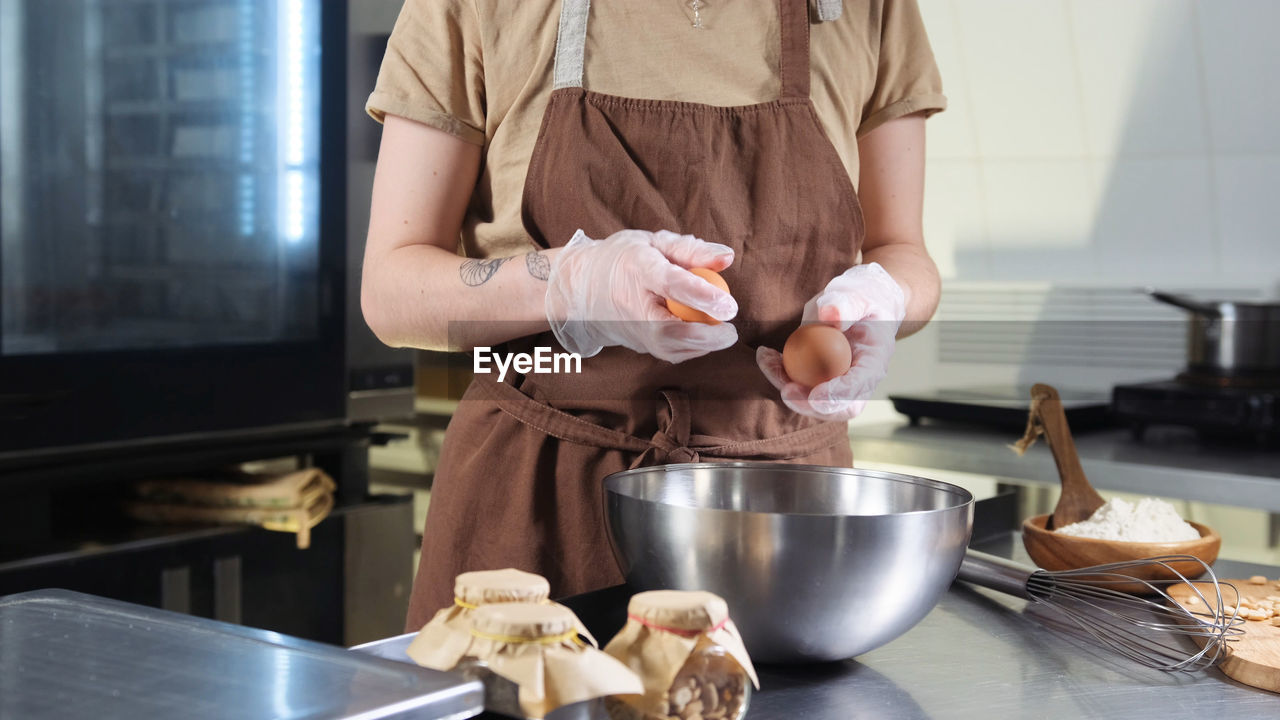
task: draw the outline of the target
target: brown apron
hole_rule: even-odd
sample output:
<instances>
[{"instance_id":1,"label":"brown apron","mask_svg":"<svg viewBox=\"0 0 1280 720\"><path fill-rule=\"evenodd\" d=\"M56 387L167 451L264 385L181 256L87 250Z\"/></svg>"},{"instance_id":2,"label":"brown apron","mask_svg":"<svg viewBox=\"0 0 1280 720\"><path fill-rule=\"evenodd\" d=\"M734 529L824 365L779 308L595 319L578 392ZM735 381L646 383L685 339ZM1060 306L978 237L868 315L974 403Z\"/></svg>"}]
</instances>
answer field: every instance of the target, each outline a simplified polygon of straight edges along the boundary
<instances>
[{"instance_id":1,"label":"brown apron","mask_svg":"<svg viewBox=\"0 0 1280 720\"><path fill-rule=\"evenodd\" d=\"M781 0L781 97L771 102L733 108L619 97L584 91L581 80L589 0L562 0L554 85L527 175L523 209L525 228L541 247L563 246L578 228L598 239L622 229L671 230L731 246L737 255L724 276L740 306L738 343L727 350L675 365L616 346L582 362L582 374L531 374L499 384L495 375L477 375L450 423L435 478L406 628L416 631L437 609L451 603L454 577L464 571L513 567L545 575L556 598L620 583L623 579L608 546L601 479L625 468L664 463L747 459L848 466L851 460L846 423L823 423L788 411L756 365L756 346L779 347L798 322L805 302L854 262L863 237L863 221L855 190L809 99L809 20L806 0ZM538 345L564 351L548 333L508 344L507 351L526 352Z\"/></svg>"}]
</instances>

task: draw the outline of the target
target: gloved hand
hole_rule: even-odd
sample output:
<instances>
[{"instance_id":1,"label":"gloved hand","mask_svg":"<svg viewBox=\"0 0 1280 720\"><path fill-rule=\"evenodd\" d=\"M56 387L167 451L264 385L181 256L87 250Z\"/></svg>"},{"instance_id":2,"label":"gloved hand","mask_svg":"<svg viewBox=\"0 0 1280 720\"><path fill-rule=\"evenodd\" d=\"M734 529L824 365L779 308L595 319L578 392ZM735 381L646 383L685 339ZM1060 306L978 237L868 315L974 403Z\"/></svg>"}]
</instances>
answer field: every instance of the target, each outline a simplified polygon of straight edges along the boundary
<instances>
[{"instance_id":1,"label":"gloved hand","mask_svg":"<svg viewBox=\"0 0 1280 720\"><path fill-rule=\"evenodd\" d=\"M796 413L829 421L846 421L861 413L873 391L886 375L889 361L894 351L896 334L905 316L905 296L897 282L876 262L853 267L829 282L825 289L805 304L802 323L820 322L839 328L849 340L854 364L845 374L810 389L790 380L783 367L781 353L774 349L762 346L757 349L757 363L769 382L780 391L784 403Z\"/></svg>"},{"instance_id":2,"label":"gloved hand","mask_svg":"<svg viewBox=\"0 0 1280 720\"><path fill-rule=\"evenodd\" d=\"M621 346L676 363L729 347L737 341L737 330L726 322L737 315L737 302L728 294L685 269L699 266L719 271L733 263L732 248L667 231L622 230L603 240L593 240L579 230L552 262L545 303L546 314L556 338L566 350L589 358L607 346ZM668 297L722 321L717 325L681 321L669 312L665 302Z\"/></svg>"}]
</instances>

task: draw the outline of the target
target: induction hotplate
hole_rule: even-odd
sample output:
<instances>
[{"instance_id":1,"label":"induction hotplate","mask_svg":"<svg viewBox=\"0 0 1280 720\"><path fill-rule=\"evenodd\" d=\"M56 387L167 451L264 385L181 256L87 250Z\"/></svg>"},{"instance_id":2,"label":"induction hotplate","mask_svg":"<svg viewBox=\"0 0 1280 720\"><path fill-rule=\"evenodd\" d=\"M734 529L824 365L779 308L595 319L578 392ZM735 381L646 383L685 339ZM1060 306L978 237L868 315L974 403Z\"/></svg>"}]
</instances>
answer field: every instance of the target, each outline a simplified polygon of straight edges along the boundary
<instances>
[{"instance_id":1,"label":"induction hotplate","mask_svg":"<svg viewBox=\"0 0 1280 720\"><path fill-rule=\"evenodd\" d=\"M1189 427L1212 439L1273 446L1280 445L1280 382L1272 386L1212 386L1179 380L1119 385L1113 389L1112 415L1132 429L1139 440L1148 426L1169 425Z\"/></svg>"},{"instance_id":2,"label":"induction hotplate","mask_svg":"<svg viewBox=\"0 0 1280 720\"><path fill-rule=\"evenodd\" d=\"M1019 431L1025 428L1031 403L1030 385L993 385L955 388L940 388L918 392L890 394L889 398L898 412L907 415L913 425L919 424L923 418L989 426ZM1109 392L1064 388L1058 388L1062 404L1072 431L1079 432L1113 425L1109 408L1111 399Z\"/></svg>"}]
</instances>

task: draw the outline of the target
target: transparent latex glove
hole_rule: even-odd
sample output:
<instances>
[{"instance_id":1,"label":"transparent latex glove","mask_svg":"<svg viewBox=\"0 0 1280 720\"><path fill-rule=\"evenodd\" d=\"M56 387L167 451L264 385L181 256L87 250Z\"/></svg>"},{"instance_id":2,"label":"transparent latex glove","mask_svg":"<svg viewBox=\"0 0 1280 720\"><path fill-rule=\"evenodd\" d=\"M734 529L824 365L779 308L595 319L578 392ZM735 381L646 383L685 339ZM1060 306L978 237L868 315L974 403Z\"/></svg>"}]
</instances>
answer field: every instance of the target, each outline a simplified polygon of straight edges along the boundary
<instances>
[{"instance_id":1,"label":"transparent latex glove","mask_svg":"<svg viewBox=\"0 0 1280 720\"><path fill-rule=\"evenodd\" d=\"M675 364L729 347L737 341L737 330L727 322L737 315L737 302L728 294L685 269L702 266L719 272L733 263L732 248L667 231L622 230L603 240L593 240L579 230L552 262L545 308L554 335L565 349L589 358L607 346L622 346ZM667 310L668 297L722 321L717 325L681 321Z\"/></svg>"},{"instance_id":2,"label":"transparent latex glove","mask_svg":"<svg viewBox=\"0 0 1280 720\"><path fill-rule=\"evenodd\" d=\"M887 374L888 363L894 351L896 334L905 316L905 298L902 289L878 263L871 263L853 267L829 282L825 289L805 304L802 323L820 322L840 329L850 342L853 365L845 374L810 389L791 380L784 371L781 352L761 345L757 350L757 363L768 381L780 391L783 402L796 413L828 421L845 421L860 415L874 390Z\"/></svg>"}]
</instances>

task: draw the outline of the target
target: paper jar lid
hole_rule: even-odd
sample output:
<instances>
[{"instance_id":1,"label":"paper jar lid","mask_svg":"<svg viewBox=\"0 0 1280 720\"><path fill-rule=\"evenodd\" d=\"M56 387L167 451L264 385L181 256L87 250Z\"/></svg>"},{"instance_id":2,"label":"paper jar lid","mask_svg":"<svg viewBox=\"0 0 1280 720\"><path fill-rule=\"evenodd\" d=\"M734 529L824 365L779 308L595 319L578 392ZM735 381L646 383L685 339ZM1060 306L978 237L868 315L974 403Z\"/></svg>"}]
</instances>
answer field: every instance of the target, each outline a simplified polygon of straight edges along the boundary
<instances>
[{"instance_id":1,"label":"paper jar lid","mask_svg":"<svg viewBox=\"0 0 1280 720\"><path fill-rule=\"evenodd\" d=\"M475 606L497 603L527 602L536 603L549 599L550 591L548 580L539 575L514 569L467 572L457 576L454 589L456 599L468 605Z\"/></svg>"},{"instance_id":2,"label":"paper jar lid","mask_svg":"<svg viewBox=\"0 0 1280 720\"><path fill-rule=\"evenodd\" d=\"M710 592L661 590L643 592L633 595L628 606L628 614L656 628L688 632L702 632L722 627L729 617L726 600Z\"/></svg>"},{"instance_id":3,"label":"paper jar lid","mask_svg":"<svg viewBox=\"0 0 1280 720\"><path fill-rule=\"evenodd\" d=\"M477 637L503 642L544 639L562 640L577 635L577 618L571 610L563 606L552 604L504 603L478 607L472 616L472 634Z\"/></svg>"}]
</instances>

